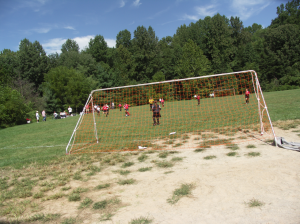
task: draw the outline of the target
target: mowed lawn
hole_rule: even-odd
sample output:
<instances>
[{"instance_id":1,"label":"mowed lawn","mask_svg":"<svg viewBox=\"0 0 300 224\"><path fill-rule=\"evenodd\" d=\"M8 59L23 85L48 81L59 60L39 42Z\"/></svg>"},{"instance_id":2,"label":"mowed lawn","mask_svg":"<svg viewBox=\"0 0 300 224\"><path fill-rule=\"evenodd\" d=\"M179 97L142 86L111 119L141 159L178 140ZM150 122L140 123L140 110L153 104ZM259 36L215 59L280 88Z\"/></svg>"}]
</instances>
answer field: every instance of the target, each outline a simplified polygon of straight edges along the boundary
<instances>
[{"instance_id":1,"label":"mowed lawn","mask_svg":"<svg viewBox=\"0 0 300 224\"><path fill-rule=\"evenodd\" d=\"M148 105L136 107L131 107L129 111L133 116L125 117L124 110L121 112L117 109L110 111L110 115L106 117L102 114L96 118L98 137L102 148L112 147L117 150L128 146L129 143L138 140L146 141L155 138L160 138L168 136L170 132L177 132L181 134L189 132L202 131L207 129L220 128L230 125L234 127L253 124L258 122L257 111L257 104L253 95L251 95L249 106L244 104L244 96L225 97L210 99L201 99L201 106L197 106L197 101L193 100L170 102L166 102L164 107L161 112L160 126L152 126L152 114ZM48 116L47 122L35 123L22 125L0 130L0 167L9 166L20 168L34 162L41 163L51 163L52 160L58 157L65 156L65 149L78 120L79 116L69 117L65 119L55 120ZM265 98L272 121L300 119L300 90L290 90L286 91L264 93ZM89 141L95 141L93 122L87 122L90 124L82 129L84 133L90 131L89 137L83 137ZM84 119L92 119L91 114Z\"/></svg>"}]
</instances>

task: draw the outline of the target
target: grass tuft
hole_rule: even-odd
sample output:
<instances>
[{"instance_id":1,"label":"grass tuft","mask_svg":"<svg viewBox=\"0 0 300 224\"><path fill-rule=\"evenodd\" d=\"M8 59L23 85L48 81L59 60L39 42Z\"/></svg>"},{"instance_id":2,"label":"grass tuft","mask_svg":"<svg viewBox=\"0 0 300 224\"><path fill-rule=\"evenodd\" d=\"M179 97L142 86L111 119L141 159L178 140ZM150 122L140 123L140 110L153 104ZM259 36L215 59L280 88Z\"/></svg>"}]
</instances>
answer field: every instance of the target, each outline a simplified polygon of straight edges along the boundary
<instances>
[{"instance_id":1,"label":"grass tuft","mask_svg":"<svg viewBox=\"0 0 300 224\"><path fill-rule=\"evenodd\" d=\"M107 207L108 201L106 200L102 200L104 201L97 202L93 205L93 209L105 209Z\"/></svg>"},{"instance_id":2,"label":"grass tuft","mask_svg":"<svg viewBox=\"0 0 300 224\"><path fill-rule=\"evenodd\" d=\"M153 168L151 167L144 167L137 170L140 172L144 172L149 171Z\"/></svg>"},{"instance_id":3,"label":"grass tuft","mask_svg":"<svg viewBox=\"0 0 300 224\"><path fill-rule=\"evenodd\" d=\"M141 217L136 219L131 220L129 223L130 224L148 224L152 223L153 220L146 217L142 217L144 216Z\"/></svg>"},{"instance_id":4,"label":"grass tuft","mask_svg":"<svg viewBox=\"0 0 300 224\"><path fill-rule=\"evenodd\" d=\"M69 195L68 200L71 201L80 201L81 199L80 194L78 193L73 193Z\"/></svg>"},{"instance_id":5,"label":"grass tuft","mask_svg":"<svg viewBox=\"0 0 300 224\"><path fill-rule=\"evenodd\" d=\"M156 162L156 164L158 167L165 168L173 167L174 164L172 162L164 161L158 161L160 162Z\"/></svg>"},{"instance_id":6,"label":"grass tuft","mask_svg":"<svg viewBox=\"0 0 300 224\"><path fill-rule=\"evenodd\" d=\"M138 159L140 162L144 162L148 157L148 156L144 154L140 156L139 155Z\"/></svg>"},{"instance_id":7,"label":"grass tuft","mask_svg":"<svg viewBox=\"0 0 300 224\"><path fill-rule=\"evenodd\" d=\"M123 185L128 185L132 184L136 182L136 180L131 178L131 179L120 180L119 179L118 184Z\"/></svg>"},{"instance_id":8,"label":"grass tuft","mask_svg":"<svg viewBox=\"0 0 300 224\"><path fill-rule=\"evenodd\" d=\"M160 158L166 158L169 154L169 152L165 151L161 152L158 154L159 159Z\"/></svg>"},{"instance_id":9,"label":"grass tuft","mask_svg":"<svg viewBox=\"0 0 300 224\"><path fill-rule=\"evenodd\" d=\"M195 149L194 152L203 152L207 150L206 148L197 148L199 149Z\"/></svg>"},{"instance_id":10,"label":"grass tuft","mask_svg":"<svg viewBox=\"0 0 300 224\"><path fill-rule=\"evenodd\" d=\"M238 153L234 152L230 152L225 155L230 156L234 156L238 155Z\"/></svg>"},{"instance_id":11,"label":"grass tuft","mask_svg":"<svg viewBox=\"0 0 300 224\"><path fill-rule=\"evenodd\" d=\"M231 150L238 150L239 148L240 147L236 144L230 144L225 147Z\"/></svg>"},{"instance_id":12,"label":"grass tuft","mask_svg":"<svg viewBox=\"0 0 300 224\"><path fill-rule=\"evenodd\" d=\"M251 199L250 201L246 203L249 207L259 207L264 205L265 203L262 202L256 199Z\"/></svg>"},{"instance_id":13,"label":"grass tuft","mask_svg":"<svg viewBox=\"0 0 300 224\"><path fill-rule=\"evenodd\" d=\"M129 167L135 164L132 162L127 162L125 163L120 167L123 168Z\"/></svg>"},{"instance_id":14,"label":"grass tuft","mask_svg":"<svg viewBox=\"0 0 300 224\"><path fill-rule=\"evenodd\" d=\"M247 148L256 148L256 146L252 144L250 144L245 147Z\"/></svg>"},{"instance_id":15,"label":"grass tuft","mask_svg":"<svg viewBox=\"0 0 300 224\"><path fill-rule=\"evenodd\" d=\"M194 184L182 184L180 188L176 189L175 190L173 193L172 197L168 199L167 200L168 203L173 204L177 203L180 199L181 198L185 196L189 196L190 195L193 188L195 187Z\"/></svg>"},{"instance_id":16,"label":"grass tuft","mask_svg":"<svg viewBox=\"0 0 300 224\"><path fill-rule=\"evenodd\" d=\"M170 160L174 162L181 161L184 159L182 157L174 157Z\"/></svg>"},{"instance_id":17,"label":"grass tuft","mask_svg":"<svg viewBox=\"0 0 300 224\"><path fill-rule=\"evenodd\" d=\"M213 155L210 156L207 156L203 158L206 160L210 160L218 157L215 156Z\"/></svg>"},{"instance_id":18,"label":"grass tuft","mask_svg":"<svg viewBox=\"0 0 300 224\"><path fill-rule=\"evenodd\" d=\"M93 202L92 199L91 199L87 197L80 203L79 209L86 208L90 206Z\"/></svg>"},{"instance_id":19,"label":"grass tuft","mask_svg":"<svg viewBox=\"0 0 300 224\"><path fill-rule=\"evenodd\" d=\"M247 156L252 157L256 157L262 155L258 152L250 152L246 154Z\"/></svg>"},{"instance_id":20,"label":"grass tuft","mask_svg":"<svg viewBox=\"0 0 300 224\"><path fill-rule=\"evenodd\" d=\"M110 184L108 183L104 184L101 184L95 187L95 189L100 190L100 189L104 189L110 187Z\"/></svg>"}]
</instances>

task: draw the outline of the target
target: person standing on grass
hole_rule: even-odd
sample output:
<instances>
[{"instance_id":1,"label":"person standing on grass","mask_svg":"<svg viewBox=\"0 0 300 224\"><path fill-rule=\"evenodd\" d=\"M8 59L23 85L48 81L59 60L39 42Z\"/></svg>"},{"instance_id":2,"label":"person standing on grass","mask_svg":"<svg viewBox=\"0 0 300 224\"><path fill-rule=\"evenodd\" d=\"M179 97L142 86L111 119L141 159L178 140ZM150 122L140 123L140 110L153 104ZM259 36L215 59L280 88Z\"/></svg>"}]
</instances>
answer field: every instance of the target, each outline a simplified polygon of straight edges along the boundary
<instances>
[{"instance_id":1,"label":"person standing on grass","mask_svg":"<svg viewBox=\"0 0 300 224\"><path fill-rule=\"evenodd\" d=\"M112 109L114 109L114 105L115 107L114 102L112 102L111 107L112 105Z\"/></svg>"},{"instance_id":2,"label":"person standing on grass","mask_svg":"<svg viewBox=\"0 0 300 224\"><path fill-rule=\"evenodd\" d=\"M150 111L152 111L152 106L154 101L152 97L150 97L149 101L150 107Z\"/></svg>"},{"instance_id":3,"label":"person standing on grass","mask_svg":"<svg viewBox=\"0 0 300 224\"><path fill-rule=\"evenodd\" d=\"M46 114L45 110L42 111L43 121L47 122L46 121Z\"/></svg>"},{"instance_id":4,"label":"person standing on grass","mask_svg":"<svg viewBox=\"0 0 300 224\"><path fill-rule=\"evenodd\" d=\"M162 97L161 102L163 108L164 106L164 99Z\"/></svg>"},{"instance_id":5,"label":"person standing on grass","mask_svg":"<svg viewBox=\"0 0 300 224\"><path fill-rule=\"evenodd\" d=\"M72 113L72 109L69 105L68 110L70 117Z\"/></svg>"},{"instance_id":6,"label":"person standing on grass","mask_svg":"<svg viewBox=\"0 0 300 224\"><path fill-rule=\"evenodd\" d=\"M198 102L198 107L200 104L200 96L199 93L196 97L196 98Z\"/></svg>"},{"instance_id":7,"label":"person standing on grass","mask_svg":"<svg viewBox=\"0 0 300 224\"><path fill-rule=\"evenodd\" d=\"M85 108L86 110L87 115L89 112L89 105L87 104Z\"/></svg>"},{"instance_id":8,"label":"person standing on grass","mask_svg":"<svg viewBox=\"0 0 300 224\"><path fill-rule=\"evenodd\" d=\"M98 115L100 116L100 110L101 110L100 106L96 106L96 110Z\"/></svg>"},{"instance_id":9,"label":"person standing on grass","mask_svg":"<svg viewBox=\"0 0 300 224\"><path fill-rule=\"evenodd\" d=\"M119 105L118 105L120 109L121 112L122 109L122 104L120 102Z\"/></svg>"},{"instance_id":10,"label":"person standing on grass","mask_svg":"<svg viewBox=\"0 0 300 224\"><path fill-rule=\"evenodd\" d=\"M38 111L36 111L36 115L37 123L39 123L39 115Z\"/></svg>"},{"instance_id":11,"label":"person standing on grass","mask_svg":"<svg viewBox=\"0 0 300 224\"><path fill-rule=\"evenodd\" d=\"M128 113L129 107L129 106L126 102L124 105L125 112L125 116L127 116L125 117L130 116L129 111Z\"/></svg>"},{"instance_id":12,"label":"person standing on grass","mask_svg":"<svg viewBox=\"0 0 300 224\"><path fill-rule=\"evenodd\" d=\"M159 117L161 117L160 112L161 108L159 104L158 106L156 99L154 102L154 105L152 106L153 118L153 126L161 124L159 122Z\"/></svg>"},{"instance_id":13,"label":"person standing on grass","mask_svg":"<svg viewBox=\"0 0 300 224\"><path fill-rule=\"evenodd\" d=\"M245 96L246 105L247 104L249 104L249 101L250 93L248 89L246 89Z\"/></svg>"},{"instance_id":14,"label":"person standing on grass","mask_svg":"<svg viewBox=\"0 0 300 224\"><path fill-rule=\"evenodd\" d=\"M103 109L104 116L105 114L107 118L108 112L107 113L108 109L108 108L107 104L104 104Z\"/></svg>"}]
</instances>

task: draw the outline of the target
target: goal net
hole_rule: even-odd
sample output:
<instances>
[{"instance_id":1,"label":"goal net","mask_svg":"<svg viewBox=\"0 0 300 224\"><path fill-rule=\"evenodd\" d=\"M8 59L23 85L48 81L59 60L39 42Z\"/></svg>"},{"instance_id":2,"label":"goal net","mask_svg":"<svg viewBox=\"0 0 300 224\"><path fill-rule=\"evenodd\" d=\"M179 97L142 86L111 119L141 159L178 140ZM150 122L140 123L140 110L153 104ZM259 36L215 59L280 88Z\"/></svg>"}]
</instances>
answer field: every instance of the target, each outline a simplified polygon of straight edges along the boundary
<instances>
[{"instance_id":1,"label":"goal net","mask_svg":"<svg viewBox=\"0 0 300 224\"><path fill-rule=\"evenodd\" d=\"M181 149L207 147L211 145L234 144L256 138L262 140L273 140L275 135L256 72L251 70L245 71L175 80L119 87L95 90L91 91L67 146L66 153L83 153L117 151L136 150L144 148L151 149ZM150 103L155 104L152 99L157 102L160 108L154 108L158 113L153 113ZM247 88L250 93L249 104L245 100L245 92Z\"/></svg>"}]
</instances>

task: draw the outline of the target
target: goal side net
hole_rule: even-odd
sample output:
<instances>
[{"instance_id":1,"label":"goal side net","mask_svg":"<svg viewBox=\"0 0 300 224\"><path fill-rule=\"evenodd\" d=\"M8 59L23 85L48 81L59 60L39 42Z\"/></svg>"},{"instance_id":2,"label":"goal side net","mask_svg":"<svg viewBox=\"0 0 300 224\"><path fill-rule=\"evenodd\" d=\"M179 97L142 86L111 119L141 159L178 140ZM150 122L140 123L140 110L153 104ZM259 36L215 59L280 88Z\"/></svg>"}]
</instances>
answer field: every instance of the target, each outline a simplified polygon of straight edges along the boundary
<instances>
[{"instance_id":1,"label":"goal side net","mask_svg":"<svg viewBox=\"0 0 300 224\"><path fill-rule=\"evenodd\" d=\"M89 96L66 148L66 153L83 153L117 151L135 150L142 149L189 149L224 144L234 144L247 141L254 138L262 140L271 140L275 139L275 134L256 72L250 69L249 71L245 71L204 76L175 80L103 89L93 90ZM246 88L250 92L249 103L246 103L245 96ZM155 105L153 110L150 104Z\"/></svg>"}]
</instances>

